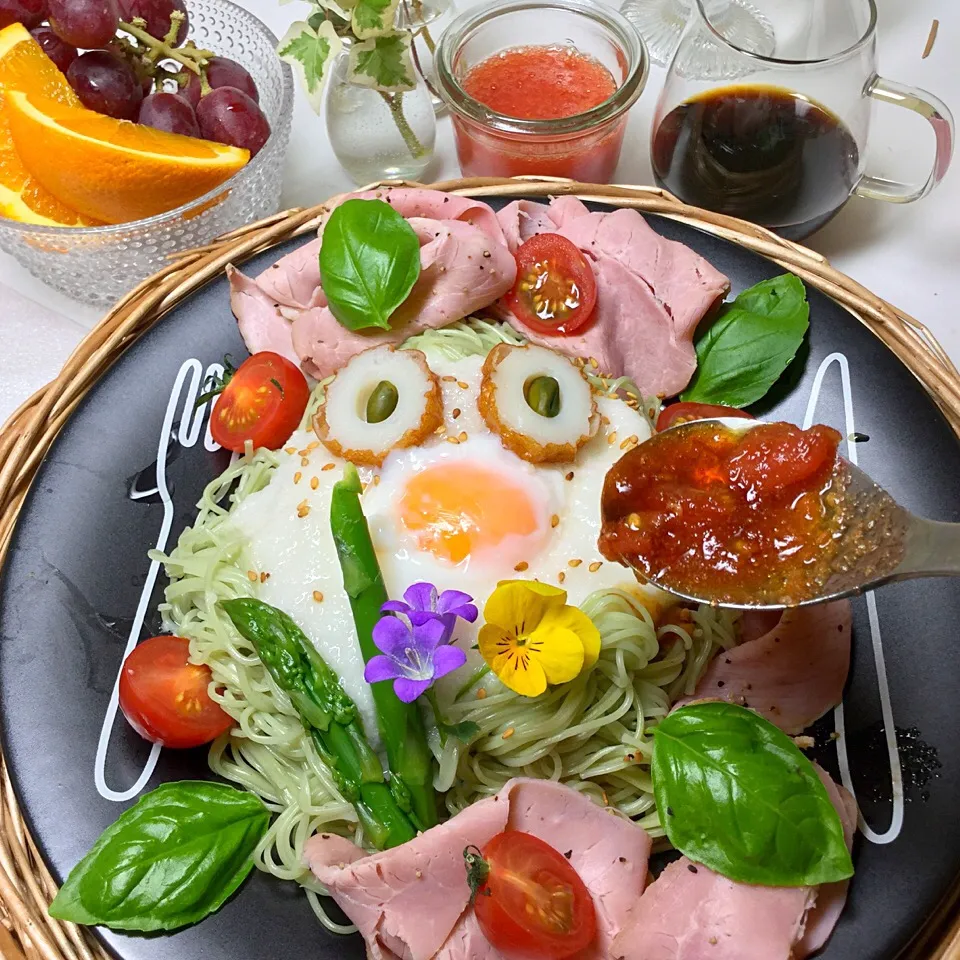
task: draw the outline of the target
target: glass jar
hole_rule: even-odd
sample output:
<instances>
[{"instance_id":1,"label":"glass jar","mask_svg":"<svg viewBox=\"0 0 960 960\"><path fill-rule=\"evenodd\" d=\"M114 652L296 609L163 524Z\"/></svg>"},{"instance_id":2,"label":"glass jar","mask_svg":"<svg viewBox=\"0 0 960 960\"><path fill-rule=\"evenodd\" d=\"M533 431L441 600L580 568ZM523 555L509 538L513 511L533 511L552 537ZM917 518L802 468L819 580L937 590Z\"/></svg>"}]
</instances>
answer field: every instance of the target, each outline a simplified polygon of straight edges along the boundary
<instances>
[{"instance_id":1,"label":"glass jar","mask_svg":"<svg viewBox=\"0 0 960 960\"><path fill-rule=\"evenodd\" d=\"M344 38L343 49L332 66L326 102L326 124L330 144L339 162L356 184L362 185L384 179L420 179L433 159L436 131L436 120L429 90L419 73L415 90L398 93L386 93L351 81L348 72L350 41Z\"/></svg>"},{"instance_id":2,"label":"glass jar","mask_svg":"<svg viewBox=\"0 0 960 960\"><path fill-rule=\"evenodd\" d=\"M644 90L648 72L648 56L637 30L611 7L588 0L508 0L494 4L484 4L460 16L443 34L436 57L438 92L450 108L461 170L465 176L551 175L598 183L610 182L619 159L629 109ZM608 70L618 87L608 99L588 111L560 119L521 119L494 111L467 94L462 83L468 72L478 63L508 49L529 45L569 49L600 62Z\"/></svg>"}]
</instances>

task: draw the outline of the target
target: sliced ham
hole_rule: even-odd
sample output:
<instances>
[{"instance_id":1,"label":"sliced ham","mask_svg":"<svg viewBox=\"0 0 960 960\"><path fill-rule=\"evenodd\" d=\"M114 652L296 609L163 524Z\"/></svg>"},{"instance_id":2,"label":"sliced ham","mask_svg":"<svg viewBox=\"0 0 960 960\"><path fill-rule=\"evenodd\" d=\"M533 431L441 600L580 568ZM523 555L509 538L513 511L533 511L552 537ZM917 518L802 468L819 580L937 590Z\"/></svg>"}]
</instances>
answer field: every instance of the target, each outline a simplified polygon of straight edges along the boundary
<instances>
[{"instance_id":1,"label":"sliced ham","mask_svg":"<svg viewBox=\"0 0 960 960\"><path fill-rule=\"evenodd\" d=\"M332 201L318 231L318 237L282 258L256 278L257 282L274 302L286 307L306 309L327 304L320 285L319 255L324 225L331 211L348 199L379 199L389 203L405 218L423 218L442 221L453 220L474 226L486 236L490 243L499 246L506 245L502 230L493 209L485 203L437 191L415 188L389 188L380 190L341 195Z\"/></svg>"},{"instance_id":2,"label":"sliced ham","mask_svg":"<svg viewBox=\"0 0 960 960\"><path fill-rule=\"evenodd\" d=\"M349 331L335 320L320 285L319 256L321 238L301 246L252 280L235 269L230 269L231 303L242 334L251 353L267 348L297 359L306 373L316 378L326 377L363 349L383 342L397 343L422 330L444 326L491 305L514 285L516 266L493 210L487 204L430 190L399 188L340 197L333 206L353 196L363 199L384 199L407 218L420 240L421 273L409 297L391 317L391 330Z\"/></svg>"},{"instance_id":3,"label":"sliced ham","mask_svg":"<svg viewBox=\"0 0 960 960\"><path fill-rule=\"evenodd\" d=\"M659 236L636 210L625 209L609 212L591 212L574 197L558 197L548 206L520 200L508 205L498 215L511 250L537 233L556 232L572 241L591 262L597 279L598 295L595 320L582 336L557 338L524 331L531 339L573 355L595 358L602 371L613 376L629 375L646 395L670 396L680 392L688 383L697 365L692 340L697 324L729 291L728 279L687 246Z\"/></svg>"},{"instance_id":4,"label":"sliced ham","mask_svg":"<svg viewBox=\"0 0 960 960\"><path fill-rule=\"evenodd\" d=\"M821 888L756 886L734 882L683 856L666 868L642 896L633 917L633 925L625 928L614 942L609 956L614 960L796 960L823 946L841 912L846 891L846 882ZM814 765L843 822L848 843L852 842L856 813L850 796L834 783L826 772ZM823 895L828 903L818 902Z\"/></svg>"},{"instance_id":5,"label":"sliced ham","mask_svg":"<svg viewBox=\"0 0 960 960\"><path fill-rule=\"evenodd\" d=\"M791 735L799 734L841 701L850 665L851 637L851 608L848 600L785 611L777 624L760 636L718 655L699 682L692 699L721 699L749 707Z\"/></svg>"},{"instance_id":6,"label":"sliced ham","mask_svg":"<svg viewBox=\"0 0 960 960\"><path fill-rule=\"evenodd\" d=\"M278 304L273 301L255 281L246 276L231 264L226 267L231 289L231 307L238 321L240 333L251 354L266 351L275 352L297 364L299 360L291 340L291 323L281 314Z\"/></svg>"},{"instance_id":7,"label":"sliced ham","mask_svg":"<svg viewBox=\"0 0 960 960\"><path fill-rule=\"evenodd\" d=\"M833 931L846 903L850 879L819 886L815 905L807 917L803 936L793 950L797 960L810 956L823 948ZM836 784L826 771L814 764L816 770L840 816L848 849L852 849L858 816L857 801L843 786Z\"/></svg>"},{"instance_id":8,"label":"sliced ham","mask_svg":"<svg viewBox=\"0 0 960 960\"><path fill-rule=\"evenodd\" d=\"M423 330L444 326L487 306L513 285L516 271L515 262L504 245L492 245L476 227L458 220L440 221L414 217L409 220L421 243L421 273L408 298L392 315L390 330L370 329L355 332L342 327L327 306L302 311L293 322L292 347L306 373L319 379L329 376L354 355L367 347L383 343L398 343Z\"/></svg>"},{"instance_id":9,"label":"sliced ham","mask_svg":"<svg viewBox=\"0 0 960 960\"><path fill-rule=\"evenodd\" d=\"M619 932L632 923L645 883L650 847L649 835L631 822L597 806L585 796L554 782L519 779L510 781L496 796L475 803L449 821L394 849L368 856L344 839L330 834L316 836L307 843L306 856L309 866L364 936L370 958L402 957L406 960L460 960L501 957L485 939L469 906L469 894L462 854L465 845L484 846L495 834L509 828L534 834L568 857L593 897L598 919L598 940L577 960L605 960Z\"/></svg>"}]
</instances>

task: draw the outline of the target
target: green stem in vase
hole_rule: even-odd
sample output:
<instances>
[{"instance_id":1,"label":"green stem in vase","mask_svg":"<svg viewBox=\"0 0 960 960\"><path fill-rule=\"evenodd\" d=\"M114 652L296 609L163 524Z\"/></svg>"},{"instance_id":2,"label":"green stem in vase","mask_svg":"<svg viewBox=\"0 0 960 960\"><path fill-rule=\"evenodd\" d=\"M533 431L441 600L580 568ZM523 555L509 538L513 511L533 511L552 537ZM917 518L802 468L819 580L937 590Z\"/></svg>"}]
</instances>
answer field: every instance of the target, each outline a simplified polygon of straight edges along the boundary
<instances>
[{"instance_id":1,"label":"green stem in vase","mask_svg":"<svg viewBox=\"0 0 960 960\"><path fill-rule=\"evenodd\" d=\"M406 118L403 109L403 93L389 93L380 91L381 95L389 107L391 114L404 141L412 156L416 159L423 157L426 152Z\"/></svg>"}]
</instances>

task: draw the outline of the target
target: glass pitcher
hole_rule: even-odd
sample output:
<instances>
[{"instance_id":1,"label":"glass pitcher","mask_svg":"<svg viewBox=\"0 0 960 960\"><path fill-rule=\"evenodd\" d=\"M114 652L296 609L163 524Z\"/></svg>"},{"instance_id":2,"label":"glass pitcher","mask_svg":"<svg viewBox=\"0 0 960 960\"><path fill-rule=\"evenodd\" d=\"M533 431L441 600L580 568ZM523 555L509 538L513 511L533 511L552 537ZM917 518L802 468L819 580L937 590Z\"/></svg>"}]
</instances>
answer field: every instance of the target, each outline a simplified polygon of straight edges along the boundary
<instances>
[{"instance_id":1,"label":"glass pitcher","mask_svg":"<svg viewBox=\"0 0 960 960\"><path fill-rule=\"evenodd\" d=\"M904 204L925 197L941 180L951 162L955 127L949 109L932 94L879 77L877 70L876 39L877 12L874 0L751 0L773 29L774 46L761 52L731 40L711 15L708 0L694 0L690 19L670 67L655 116L651 146L652 165L657 183L688 203L757 222L790 239L802 239L830 220L853 194ZM905 184L865 173L873 99L911 109L929 120L935 135L935 153L929 178L922 184Z\"/></svg>"}]
</instances>

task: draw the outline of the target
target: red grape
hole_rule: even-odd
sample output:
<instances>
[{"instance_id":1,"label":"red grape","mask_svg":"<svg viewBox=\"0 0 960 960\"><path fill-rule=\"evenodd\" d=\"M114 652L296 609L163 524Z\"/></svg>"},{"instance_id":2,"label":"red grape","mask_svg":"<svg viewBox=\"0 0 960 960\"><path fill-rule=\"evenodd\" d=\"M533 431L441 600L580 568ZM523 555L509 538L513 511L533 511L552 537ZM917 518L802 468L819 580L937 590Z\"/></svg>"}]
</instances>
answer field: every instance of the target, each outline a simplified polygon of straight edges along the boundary
<instances>
[{"instance_id":1,"label":"red grape","mask_svg":"<svg viewBox=\"0 0 960 960\"><path fill-rule=\"evenodd\" d=\"M214 89L222 87L233 87L243 92L255 102L259 104L259 95L255 82L247 70L237 62L227 57L217 56L210 59L206 66L207 79L210 87Z\"/></svg>"},{"instance_id":2,"label":"red grape","mask_svg":"<svg viewBox=\"0 0 960 960\"><path fill-rule=\"evenodd\" d=\"M136 120L143 95L141 84L130 66L109 52L101 50L93 50L83 54L73 61L67 72L67 78L83 104L87 108L118 119Z\"/></svg>"},{"instance_id":3,"label":"red grape","mask_svg":"<svg viewBox=\"0 0 960 960\"><path fill-rule=\"evenodd\" d=\"M62 40L49 26L44 25L31 30L31 33L45 53L54 63L61 72L66 73L70 65L78 56L77 48Z\"/></svg>"},{"instance_id":4,"label":"red grape","mask_svg":"<svg viewBox=\"0 0 960 960\"><path fill-rule=\"evenodd\" d=\"M196 110L202 136L206 139L248 149L252 157L264 146L270 134L270 125L265 115L255 101L240 90L230 87L221 87L202 97Z\"/></svg>"},{"instance_id":5,"label":"red grape","mask_svg":"<svg viewBox=\"0 0 960 960\"><path fill-rule=\"evenodd\" d=\"M185 14L173 46L179 46L185 41L188 30L188 17L184 0L119 0L120 17L127 22L131 22L133 18L138 17L146 21L146 31L152 36L158 39L164 39L171 26L171 13L175 10Z\"/></svg>"},{"instance_id":6,"label":"red grape","mask_svg":"<svg viewBox=\"0 0 960 960\"><path fill-rule=\"evenodd\" d=\"M116 0L49 0L50 24L57 35L66 42L78 48L94 49L105 46L115 36L119 22L119 14Z\"/></svg>"},{"instance_id":7,"label":"red grape","mask_svg":"<svg viewBox=\"0 0 960 960\"><path fill-rule=\"evenodd\" d=\"M141 104L138 123L168 132L193 137L200 137L199 126L192 106L184 99L175 93L159 92L146 97Z\"/></svg>"},{"instance_id":8,"label":"red grape","mask_svg":"<svg viewBox=\"0 0 960 960\"><path fill-rule=\"evenodd\" d=\"M48 9L46 0L0 0L0 30L14 23L19 22L29 29L39 26L48 17Z\"/></svg>"}]
</instances>

